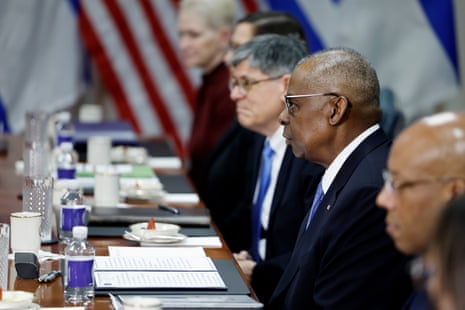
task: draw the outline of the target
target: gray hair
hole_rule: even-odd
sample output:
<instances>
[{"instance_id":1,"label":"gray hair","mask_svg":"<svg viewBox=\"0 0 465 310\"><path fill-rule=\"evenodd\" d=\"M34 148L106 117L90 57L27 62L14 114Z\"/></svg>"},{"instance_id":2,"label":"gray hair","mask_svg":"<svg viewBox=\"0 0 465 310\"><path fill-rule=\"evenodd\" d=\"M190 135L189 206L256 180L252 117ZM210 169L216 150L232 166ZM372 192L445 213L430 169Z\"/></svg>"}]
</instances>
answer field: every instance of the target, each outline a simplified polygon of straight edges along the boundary
<instances>
[{"instance_id":1,"label":"gray hair","mask_svg":"<svg viewBox=\"0 0 465 310\"><path fill-rule=\"evenodd\" d=\"M307 55L307 48L304 42L295 36L292 35L286 36L275 34L265 34L256 36L250 41L241 46L237 49L229 62L229 65L235 66L244 60L248 60L250 67L257 68L262 72L270 76L278 76L291 73L298 62Z\"/></svg>"},{"instance_id":2,"label":"gray hair","mask_svg":"<svg viewBox=\"0 0 465 310\"><path fill-rule=\"evenodd\" d=\"M204 17L208 25L213 29L219 29L224 27L228 28L232 27L235 19L236 11L236 4L235 0L181 0L179 7L179 11L193 12L198 14Z\"/></svg>"},{"instance_id":3,"label":"gray hair","mask_svg":"<svg viewBox=\"0 0 465 310\"><path fill-rule=\"evenodd\" d=\"M376 71L364 56L352 49L343 47L344 48L331 48L317 52L301 60L298 65L310 62L314 65L312 70L312 74L308 76L308 83L314 85L319 82L314 79L316 75L317 80L329 83L344 91L344 95L347 95L353 102L373 104L379 107L379 97L380 89L379 82Z\"/></svg>"}]
</instances>

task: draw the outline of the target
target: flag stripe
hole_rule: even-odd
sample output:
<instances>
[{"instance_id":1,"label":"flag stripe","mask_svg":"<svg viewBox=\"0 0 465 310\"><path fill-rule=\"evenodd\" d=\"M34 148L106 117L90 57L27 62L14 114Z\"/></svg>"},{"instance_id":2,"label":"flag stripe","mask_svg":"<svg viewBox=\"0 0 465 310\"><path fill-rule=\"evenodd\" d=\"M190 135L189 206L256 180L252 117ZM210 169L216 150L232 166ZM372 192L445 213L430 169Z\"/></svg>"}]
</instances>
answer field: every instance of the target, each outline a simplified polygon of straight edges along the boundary
<instances>
[{"instance_id":1,"label":"flag stripe","mask_svg":"<svg viewBox=\"0 0 465 310\"><path fill-rule=\"evenodd\" d=\"M115 22L115 25L122 39L128 50L130 56L140 77L151 103L155 108L159 118L166 133L171 135L178 150L182 153L184 153L184 146L177 131L177 129L169 113L168 113L166 105L163 104L161 97L151 78L135 40L130 30L130 28L117 2L112 0L104 0L104 3L109 13L113 18Z\"/></svg>"},{"instance_id":2,"label":"flag stripe","mask_svg":"<svg viewBox=\"0 0 465 310\"><path fill-rule=\"evenodd\" d=\"M5 132L8 133L10 132L10 128L8 120L8 117L3 104L1 96L0 97L0 134L5 133Z\"/></svg>"},{"instance_id":3,"label":"flag stripe","mask_svg":"<svg viewBox=\"0 0 465 310\"><path fill-rule=\"evenodd\" d=\"M96 65L107 87L116 103L116 107L120 115L124 115L131 123L134 129L138 132L140 132L140 127L130 107L128 99L119 79L118 76L113 69L110 59L106 53L102 43L92 25L84 7L80 6L79 13L79 28L81 35L89 53L92 55Z\"/></svg>"},{"instance_id":4,"label":"flag stripe","mask_svg":"<svg viewBox=\"0 0 465 310\"><path fill-rule=\"evenodd\" d=\"M243 5L247 13L248 12L254 12L260 9L259 3L258 5L255 0L242 0Z\"/></svg>"},{"instance_id":5,"label":"flag stripe","mask_svg":"<svg viewBox=\"0 0 465 310\"><path fill-rule=\"evenodd\" d=\"M163 28L158 21L154 11L149 1L151 0L142 0L141 3L149 23L151 27L152 35L155 39L172 71L174 74L183 92L190 107L193 109L194 102L195 98L195 92L192 83L188 77L185 73L184 69L179 62L176 56L176 53L164 33Z\"/></svg>"},{"instance_id":6,"label":"flag stripe","mask_svg":"<svg viewBox=\"0 0 465 310\"><path fill-rule=\"evenodd\" d=\"M270 7L274 10L282 10L288 12L298 19L301 23L305 31L307 38L310 52L313 52L321 50L325 48L325 47L317 32L314 28L309 17L310 16L306 16L305 12L299 4L299 0L286 2L278 0L269 0ZM301 1L307 1L305 0L300 0Z\"/></svg>"},{"instance_id":7,"label":"flag stripe","mask_svg":"<svg viewBox=\"0 0 465 310\"><path fill-rule=\"evenodd\" d=\"M421 6L423 7L425 14L431 25L454 67L457 77L459 76L458 69L458 64L457 53L455 43L455 30L453 8L452 0L431 1L419 0Z\"/></svg>"}]
</instances>

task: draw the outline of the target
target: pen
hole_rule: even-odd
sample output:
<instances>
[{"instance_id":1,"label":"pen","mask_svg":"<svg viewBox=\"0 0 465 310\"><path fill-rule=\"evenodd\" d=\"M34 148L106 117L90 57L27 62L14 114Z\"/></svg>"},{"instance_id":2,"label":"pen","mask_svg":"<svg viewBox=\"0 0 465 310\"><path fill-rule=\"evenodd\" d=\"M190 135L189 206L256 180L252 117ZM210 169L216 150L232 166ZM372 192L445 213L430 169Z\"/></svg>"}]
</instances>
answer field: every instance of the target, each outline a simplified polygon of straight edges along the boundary
<instances>
[{"instance_id":1,"label":"pen","mask_svg":"<svg viewBox=\"0 0 465 310\"><path fill-rule=\"evenodd\" d=\"M158 207L161 211L162 210L173 213L173 214L178 215L181 213L180 209L173 207L165 205L158 205Z\"/></svg>"},{"instance_id":2,"label":"pen","mask_svg":"<svg viewBox=\"0 0 465 310\"><path fill-rule=\"evenodd\" d=\"M39 277L38 280L39 282L44 283L53 281L57 276L61 275L61 272L59 271L52 271Z\"/></svg>"}]
</instances>

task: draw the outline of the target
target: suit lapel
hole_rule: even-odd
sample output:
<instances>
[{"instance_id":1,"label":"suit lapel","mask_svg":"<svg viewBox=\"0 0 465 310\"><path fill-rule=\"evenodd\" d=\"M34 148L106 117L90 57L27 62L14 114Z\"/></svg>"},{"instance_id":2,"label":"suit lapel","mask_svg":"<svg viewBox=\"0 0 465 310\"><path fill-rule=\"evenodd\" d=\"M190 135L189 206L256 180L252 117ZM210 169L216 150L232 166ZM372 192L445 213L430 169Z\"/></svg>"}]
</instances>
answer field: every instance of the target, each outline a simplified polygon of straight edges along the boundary
<instances>
[{"instance_id":1,"label":"suit lapel","mask_svg":"<svg viewBox=\"0 0 465 310\"><path fill-rule=\"evenodd\" d=\"M317 211L311 222L321 223L325 215L326 214L331 211L336 202L339 193L344 187L361 161L372 151L389 140L382 130L377 130L363 141L346 160L337 174L330 187L323 198ZM314 226L319 226L318 224Z\"/></svg>"}]
</instances>

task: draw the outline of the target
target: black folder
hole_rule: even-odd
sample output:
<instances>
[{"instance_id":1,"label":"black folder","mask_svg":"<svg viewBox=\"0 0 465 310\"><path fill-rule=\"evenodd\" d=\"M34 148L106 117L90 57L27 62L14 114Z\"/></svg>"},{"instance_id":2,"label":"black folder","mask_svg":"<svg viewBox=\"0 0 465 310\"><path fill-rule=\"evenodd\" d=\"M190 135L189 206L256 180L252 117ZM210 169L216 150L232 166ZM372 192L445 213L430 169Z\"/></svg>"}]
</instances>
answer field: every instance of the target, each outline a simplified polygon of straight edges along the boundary
<instances>
[{"instance_id":1,"label":"black folder","mask_svg":"<svg viewBox=\"0 0 465 310\"><path fill-rule=\"evenodd\" d=\"M159 209L158 206L141 206L119 207L96 207L94 206L89 214L88 221L89 225L103 225L107 224L114 225L127 225L135 223L148 221L152 216L157 222L171 223L181 225L199 225L206 226L210 225L211 220L208 208L179 208L180 212L179 214L174 214L168 211Z\"/></svg>"}]
</instances>

